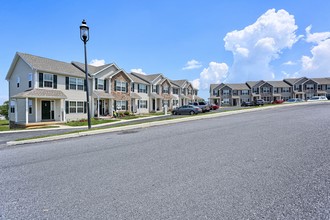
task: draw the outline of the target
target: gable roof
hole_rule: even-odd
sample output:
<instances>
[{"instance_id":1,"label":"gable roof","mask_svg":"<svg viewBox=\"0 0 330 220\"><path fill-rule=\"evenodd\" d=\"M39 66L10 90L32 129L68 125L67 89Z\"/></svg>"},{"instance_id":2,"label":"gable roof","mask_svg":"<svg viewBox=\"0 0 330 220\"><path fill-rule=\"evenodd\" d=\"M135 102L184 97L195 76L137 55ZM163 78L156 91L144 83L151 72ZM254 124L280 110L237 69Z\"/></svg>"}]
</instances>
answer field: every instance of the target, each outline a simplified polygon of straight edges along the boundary
<instances>
[{"instance_id":1,"label":"gable roof","mask_svg":"<svg viewBox=\"0 0 330 220\"><path fill-rule=\"evenodd\" d=\"M117 64L111 63L110 64L106 64L101 66L96 66L88 64L87 69L88 67L88 73L93 75L106 69L110 67L111 66L115 66L118 70L119 68L115 65ZM85 72L85 65L86 64L82 63L79 62L73 61L70 63L82 71Z\"/></svg>"},{"instance_id":2,"label":"gable roof","mask_svg":"<svg viewBox=\"0 0 330 220\"><path fill-rule=\"evenodd\" d=\"M146 84L151 84L149 82L138 77L137 77L131 73L126 75L130 75L129 76L133 81L133 82L137 83Z\"/></svg>"},{"instance_id":3,"label":"gable roof","mask_svg":"<svg viewBox=\"0 0 330 220\"><path fill-rule=\"evenodd\" d=\"M311 79L319 84L326 84L330 85L330 78L311 78Z\"/></svg>"},{"instance_id":4,"label":"gable roof","mask_svg":"<svg viewBox=\"0 0 330 220\"><path fill-rule=\"evenodd\" d=\"M233 84L224 84L226 85L232 89L235 90L249 90L249 87L244 83L237 83Z\"/></svg>"},{"instance_id":5,"label":"gable roof","mask_svg":"<svg viewBox=\"0 0 330 220\"><path fill-rule=\"evenodd\" d=\"M179 87L183 87L184 85L187 81L188 80L172 80L172 82L173 82L179 86Z\"/></svg>"},{"instance_id":6,"label":"gable roof","mask_svg":"<svg viewBox=\"0 0 330 220\"><path fill-rule=\"evenodd\" d=\"M308 79L306 77L302 77L298 78L288 78L283 80L291 85L295 85L293 84L299 83L297 82L304 80L305 81Z\"/></svg>"},{"instance_id":7,"label":"gable roof","mask_svg":"<svg viewBox=\"0 0 330 220\"><path fill-rule=\"evenodd\" d=\"M19 58L21 59L31 67L31 68L40 72L44 72L60 74L73 76L80 77L84 77L85 73L79 69L75 67L70 63L68 63L51 59L33 55L24 53L17 52L15 56L11 66L6 77L7 81L9 79L16 64Z\"/></svg>"},{"instance_id":8,"label":"gable roof","mask_svg":"<svg viewBox=\"0 0 330 220\"><path fill-rule=\"evenodd\" d=\"M291 86L287 83L283 81L268 81L266 82L274 87L280 87L281 88L285 87L289 87Z\"/></svg>"}]
</instances>

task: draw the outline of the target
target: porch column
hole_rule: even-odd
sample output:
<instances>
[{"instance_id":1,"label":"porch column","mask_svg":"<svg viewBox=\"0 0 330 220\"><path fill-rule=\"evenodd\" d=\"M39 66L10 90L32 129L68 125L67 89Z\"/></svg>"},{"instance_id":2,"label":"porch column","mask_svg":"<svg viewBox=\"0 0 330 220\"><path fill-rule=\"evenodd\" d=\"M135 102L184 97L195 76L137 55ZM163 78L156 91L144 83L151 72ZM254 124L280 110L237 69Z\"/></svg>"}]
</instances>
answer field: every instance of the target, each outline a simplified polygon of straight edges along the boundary
<instances>
[{"instance_id":1,"label":"porch column","mask_svg":"<svg viewBox=\"0 0 330 220\"><path fill-rule=\"evenodd\" d=\"M37 115L38 117L38 112L37 103L38 101L36 97L35 102L35 122L38 122L38 118Z\"/></svg>"},{"instance_id":2,"label":"porch column","mask_svg":"<svg viewBox=\"0 0 330 220\"><path fill-rule=\"evenodd\" d=\"M61 118L62 116L61 120L62 122L66 122L66 118L65 105L65 100L63 99L61 99Z\"/></svg>"},{"instance_id":3,"label":"porch column","mask_svg":"<svg viewBox=\"0 0 330 220\"><path fill-rule=\"evenodd\" d=\"M28 98L25 98L25 106L26 104L25 108L26 106L25 111L25 124L28 124L29 110L28 102Z\"/></svg>"},{"instance_id":4,"label":"porch column","mask_svg":"<svg viewBox=\"0 0 330 220\"><path fill-rule=\"evenodd\" d=\"M18 120L18 114L17 111L18 113L17 103L17 99L15 99L15 121L17 124Z\"/></svg>"}]
</instances>

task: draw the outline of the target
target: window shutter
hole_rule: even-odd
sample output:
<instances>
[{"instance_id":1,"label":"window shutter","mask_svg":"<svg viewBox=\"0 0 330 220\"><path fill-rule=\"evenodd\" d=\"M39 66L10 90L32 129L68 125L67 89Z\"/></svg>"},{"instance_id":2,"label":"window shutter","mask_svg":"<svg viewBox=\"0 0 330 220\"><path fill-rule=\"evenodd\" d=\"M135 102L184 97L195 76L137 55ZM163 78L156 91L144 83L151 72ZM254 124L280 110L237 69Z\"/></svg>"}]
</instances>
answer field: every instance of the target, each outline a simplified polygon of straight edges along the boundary
<instances>
[{"instance_id":1,"label":"window shutter","mask_svg":"<svg viewBox=\"0 0 330 220\"><path fill-rule=\"evenodd\" d=\"M128 91L128 83L126 81L126 94Z\"/></svg>"},{"instance_id":2,"label":"window shutter","mask_svg":"<svg viewBox=\"0 0 330 220\"><path fill-rule=\"evenodd\" d=\"M66 90L69 90L69 77L66 77L66 88L65 86Z\"/></svg>"},{"instance_id":3,"label":"window shutter","mask_svg":"<svg viewBox=\"0 0 330 220\"><path fill-rule=\"evenodd\" d=\"M39 87L42 88L43 88L43 73L39 73Z\"/></svg>"},{"instance_id":4,"label":"window shutter","mask_svg":"<svg viewBox=\"0 0 330 220\"><path fill-rule=\"evenodd\" d=\"M148 101L146 101L146 109L148 109Z\"/></svg>"},{"instance_id":5,"label":"window shutter","mask_svg":"<svg viewBox=\"0 0 330 220\"><path fill-rule=\"evenodd\" d=\"M138 94L140 91L140 84L138 84Z\"/></svg>"},{"instance_id":6,"label":"window shutter","mask_svg":"<svg viewBox=\"0 0 330 220\"><path fill-rule=\"evenodd\" d=\"M105 78L104 81L104 91L106 91L107 82Z\"/></svg>"},{"instance_id":7,"label":"window shutter","mask_svg":"<svg viewBox=\"0 0 330 220\"><path fill-rule=\"evenodd\" d=\"M138 110L140 107L140 100L138 100Z\"/></svg>"},{"instance_id":8,"label":"window shutter","mask_svg":"<svg viewBox=\"0 0 330 220\"><path fill-rule=\"evenodd\" d=\"M114 91L117 91L117 81L115 79L114 84Z\"/></svg>"},{"instance_id":9,"label":"window shutter","mask_svg":"<svg viewBox=\"0 0 330 220\"><path fill-rule=\"evenodd\" d=\"M84 91L88 90L87 89L87 82L85 78L84 80Z\"/></svg>"},{"instance_id":10,"label":"window shutter","mask_svg":"<svg viewBox=\"0 0 330 220\"><path fill-rule=\"evenodd\" d=\"M114 109L116 112L117 109L116 100L114 100Z\"/></svg>"},{"instance_id":11,"label":"window shutter","mask_svg":"<svg viewBox=\"0 0 330 220\"><path fill-rule=\"evenodd\" d=\"M57 89L57 75L53 75L53 84L54 84L53 88L56 89Z\"/></svg>"},{"instance_id":12,"label":"window shutter","mask_svg":"<svg viewBox=\"0 0 330 220\"><path fill-rule=\"evenodd\" d=\"M65 101L65 110L66 114L69 114L69 101Z\"/></svg>"},{"instance_id":13,"label":"window shutter","mask_svg":"<svg viewBox=\"0 0 330 220\"><path fill-rule=\"evenodd\" d=\"M84 102L84 113L88 112L87 111L87 102Z\"/></svg>"},{"instance_id":14,"label":"window shutter","mask_svg":"<svg viewBox=\"0 0 330 220\"><path fill-rule=\"evenodd\" d=\"M95 78L95 90L99 89L98 88L98 78Z\"/></svg>"},{"instance_id":15,"label":"window shutter","mask_svg":"<svg viewBox=\"0 0 330 220\"><path fill-rule=\"evenodd\" d=\"M126 101L126 112L128 109L128 101Z\"/></svg>"}]
</instances>

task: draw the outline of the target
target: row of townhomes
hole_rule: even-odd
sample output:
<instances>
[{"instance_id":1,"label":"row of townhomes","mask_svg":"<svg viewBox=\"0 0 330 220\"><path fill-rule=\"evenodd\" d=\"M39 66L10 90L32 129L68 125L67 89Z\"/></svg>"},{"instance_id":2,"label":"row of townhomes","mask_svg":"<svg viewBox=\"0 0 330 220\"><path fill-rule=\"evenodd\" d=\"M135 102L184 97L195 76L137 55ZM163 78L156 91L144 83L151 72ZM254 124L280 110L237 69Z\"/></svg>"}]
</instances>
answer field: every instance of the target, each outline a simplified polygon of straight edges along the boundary
<instances>
[{"instance_id":1,"label":"row of townhomes","mask_svg":"<svg viewBox=\"0 0 330 220\"><path fill-rule=\"evenodd\" d=\"M302 77L300 78L293 78L285 79L282 81L266 81L262 80L258 81L249 81L245 83L227 84L223 83L210 85L210 95L209 102L215 104L223 105L238 106L242 104L240 103L253 101L257 99L263 99L266 103L270 103L276 100L287 100L291 98L300 98L306 100L310 99L313 96L327 96L328 99L330 99L330 77L322 78L312 78Z\"/></svg>"},{"instance_id":2,"label":"row of townhomes","mask_svg":"<svg viewBox=\"0 0 330 220\"><path fill-rule=\"evenodd\" d=\"M86 109L86 92L85 67L83 63L75 62L68 63L23 53L18 52L15 56L5 79L9 82L9 94L10 106L9 117L12 127L19 125L27 126L30 123L48 121L63 122L87 118ZM88 82L91 116L93 117L112 116L115 111L120 112L129 112L137 114L162 111L165 106L169 109L183 105L202 99L197 95L198 91L186 80L171 80L167 78L162 74L145 75L137 73L127 73L115 64L113 63L95 67L97 66L88 65Z\"/></svg>"}]
</instances>

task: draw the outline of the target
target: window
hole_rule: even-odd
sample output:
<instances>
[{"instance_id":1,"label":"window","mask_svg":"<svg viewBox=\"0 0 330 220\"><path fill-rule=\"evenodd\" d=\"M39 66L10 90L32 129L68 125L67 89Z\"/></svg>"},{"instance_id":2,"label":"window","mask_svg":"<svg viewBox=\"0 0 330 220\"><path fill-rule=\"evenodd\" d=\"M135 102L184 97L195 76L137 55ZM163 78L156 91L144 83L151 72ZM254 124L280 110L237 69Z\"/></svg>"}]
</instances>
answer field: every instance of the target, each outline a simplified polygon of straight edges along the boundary
<instances>
[{"instance_id":1,"label":"window","mask_svg":"<svg viewBox=\"0 0 330 220\"><path fill-rule=\"evenodd\" d=\"M226 90L223 90L223 95L229 95L230 93L228 89L224 89ZM229 104L229 101L228 102Z\"/></svg>"},{"instance_id":2,"label":"window","mask_svg":"<svg viewBox=\"0 0 330 220\"><path fill-rule=\"evenodd\" d=\"M53 88L53 75L51 74L46 74L45 72L44 76L43 81L44 79L44 87Z\"/></svg>"},{"instance_id":3,"label":"window","mask_svg":"<svg viewBox=\"0 0 330 220\"><path fill-rule=\"evenodd\" d=\"M178 96L179 92L179 89L175 88L173 88L173 94L177 94Z\"/></svg>"},{"instance_id":4,"label":"window","mask_svg":"<svg viewBox=\"0 0 330 220\"><path fill-rule=\"evenodd\" d=\"M70 101L69 104L70 105L69 108L70 113L76 113L77 111L76 112L77 103L74 101Z\"/></svg>"},{"instance_id":5,"label":"window","mask_svg":"<svg viewBox=\"0 0 330 220\"><path fill-rule=\"evenodd\" d=\"M270 88L268 87L263 87L263 93L269 93L270 92Z\"/></svg>"},{"instance_id":6,"label":"window","mask_svg":"<svg viewBox=\"0 0 330 220\"><path fill-rule=\"evenodd\" d=\"M157 86L152 85L152 92L155 93L157 92Z\"/></svg>"},{"instance_id":7,"label":"window","mask_svg":"<svg viewBox=\"0 0 330 220\"><path fill-rule=\"evenodd\" d=\"M84 102L78 101L77 104L77 113L84 113Z\"/></svg>"},{"instance_id":8,"label":"window","mask_svg":"<svg viewBox=\"0 0 330 220\"><path fill-rule=\"evenodd\" d=\"M286 92L284 93L290 92L290 88L282 88L282 92Z\"/></svg>"},{"instance_id":9,"label":"window","mask_svg":"<svg viewBox=\"0 0 330 220\"><path fill-rule=\"evenodd\" d=\"M163 86L162 94L163 93L167 93L168 95L169 91L169 87L167 86Z\"/></svg>"},{"instance_id":10,"label":"window","mask_svg":"<svg viewBox=\"0 0 330 220\"><path fill-rule=\"evenodd\" d=\"M10 113L15 113L15 101L11 101L10 104Z\"/></svg>"},{"instance_id":11,"label":"window","mask_svg":"<svg viewBox=\"0 0 330 220\"><path fill-rule=\"evenodd\" d=\"M20 77L18 75L17 80L17 89L20 85Z\"/></svg>"},{"instance_id":12,"label":"window","mask_svg":"<svg viewBox=\"0 0 330 220\"><path fill-rule=\"evenodd\" d=\"M327 90L330 90L330 85L327 85Z\"/></svg>"},{"instance_id":13,"label":"window","mask_svg":"<svg viewBox=\"0 0 330 220\"><path fill-rule=\"evenodd\" d=\"M178 106L179 102L179 100L173 100L173 106Z\"/></svg>"},{"instance_id":14,"label":"window","mask_svg":"<svg viewBox=\"0 0 330 220\"><path fill-rule=\"evenodd\" d=\"M278 93L278 88L274 88L273 91L274 93Z\"/></svg>"},{"instance_id":15,"label":"window","mask_svg":"<svg viewBox=\"0 0 330 220\"><path fill-rule=\"evenodd\" d=\"M314 84L306 84L306 89L309 90L314 90Z\"/></svg>"},{"instance_id":16,"label":"window","mask_svg":"<svg viewBox=\"0 0 330 220\"><path fill-rule=\"evenodd\" d=\"M249 90L242 90L241 93L243 95L249 95Z\"/></svg>"},{"instance_id":17,"label":"window","mask_svg":"<svg viewBox=\"0 0 330 220\"><path fill-rule=\"evenodd\" d=\"M186 93L185 94L185 89L183 89L182 88L181 93L185 95Z\"/></svg>"},{"instance_id":18,"label":"window","mask_svg":"<svg viewBox=\"0 0 330 220\"><path fill-rule=\"evenodd\" d=\"M117 80L116 79L115 84L116 82L115 91L119 91L126 92L127 90L127 83L122 81Z\"/></svg>"},{"instance_id":19,"label":"window","mask_svg":"<svg viewBox=\"0 0 330 220\"><path fill-rule=\"evenodd\" d=\"M147 108L147 100L139 100L139 108Z\"/></svg>"},{"instance_id":20,"label":"window","mask_svg":"<svg viewBox=\"0 0 330 220\"><path fill-rule=\"evenodd\" d=\"M32 73L29 73L28 76L28 87L31 88L32 86L32 80L33 76Z\"/></svg>"},{"instance_id":21,"label":"window","mask_svg":"<svg viewBox=\"0 0 330 220\"><path fill-rule=\"evenodd\" d=\"M227 98L223 99L223 104L229 104L229 100L230 99Z\"/></svg>"},{"instance_id":22,"label":"window","mask_svg":"<svg viewBox=\"0 0 330 220\"><path fill-rule=\"evenodd\" d=\"M102 79L97 79L97 89L100 90L104 90L104 80Z\"/></svg>"},{"instance_id":23,"label":"window","mask_svg":"<svg viewBox=\"0 0 330 220\"><path fill-rule=\"evenodd\" d=\"M32 100L28 100L28 108L29 114L32 114Z\"/></svg>"},{"instance_id":24,"label":"window","mask_svg":"<svg viewBox=\"0 0 330 220\"><path fill-rule=\"evenodd\" d=\"M70 76L69 80L69 84L70 90L76 90L77 88L77 82L76 78L71 78Z\"/></svg>"},{"instance_id":25,"label":"window","mask_svg":"<svg viewBox=\"0 0 330 220\"><path fill-rule=\"evenodd\" d=\"M241 103L245 102L249 102L250 101L249 98L242 98L241 101Z\"/></svg>"},{"instance_id":26,"label":"window","mask_svg":"<svg viewBox=\"0 0 330 220\"><path fill-rule=\"evenodd\" d=\"M147 93L147 85L142 84L138 84L138 93Z\"/></svg>"},{"instance_id":27,"label":"window","mask_svg":"<svg viewBox=\"0 0 330 220\"><path fill-rule=\"evenodd\" d=\"M188 89L188 95L192 95L192 90L190 89Z\"/></svg>"},{"instance_id":28,"label":"window","mask_svg":"<svg viewBox=\"0 0 330 220\"><path fill-rule=\"evenodd\" d=\"M116 110L127 110L128 109L127 106L127 101L116 101Z\"/></svg>"}]
</instances>

